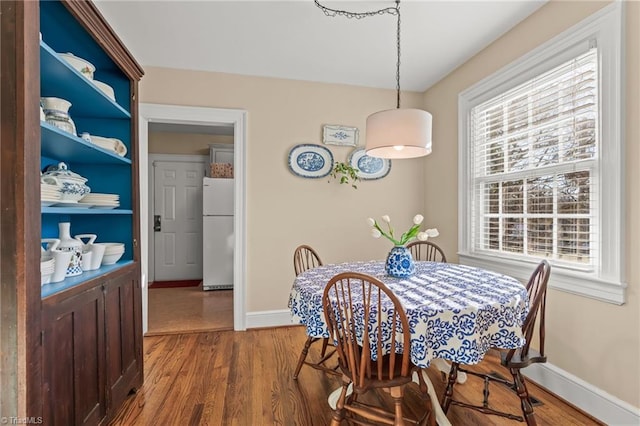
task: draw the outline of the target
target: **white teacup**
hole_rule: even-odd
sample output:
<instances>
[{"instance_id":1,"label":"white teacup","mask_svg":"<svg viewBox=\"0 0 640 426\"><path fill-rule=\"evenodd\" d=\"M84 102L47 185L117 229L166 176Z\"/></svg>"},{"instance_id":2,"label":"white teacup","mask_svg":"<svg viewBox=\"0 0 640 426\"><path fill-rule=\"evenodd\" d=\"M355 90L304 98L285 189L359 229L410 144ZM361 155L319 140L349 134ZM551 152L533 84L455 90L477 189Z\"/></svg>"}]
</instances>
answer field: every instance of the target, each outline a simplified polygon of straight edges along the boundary
<instances>
[{"instance_id":1,"label":"white teacup","mask_svg":"<svg viewBox=\"0 0 640 426\"><path fill-rule=\"evenodd\" d=\"M105 245L98 243L94 243L96 244L91 244L91 261L90 266L88 270L95 270L100 268L105 251L106 247Z\"/></svg>"},{"instance_id":2,"label":"white teacup","mask_svg":"<svg viewBox=\"0 0 640 426\"><path fill-rule=\"evenodd\" d=\"M49 251L55 260L54 263L55 263L54 272L50 280L51 283L59 282L64 280L66 275L67 269L71 263L71 259L74 253L75 252L69 251L61 251L57 249Z\"/></svg>"},{"instance_id":3,"label":"white teacup","mask_svg":"<svg viewBox=\"0 0 640 426\"><path fill-rule=\"evenodd\" d=\"M82 256L81 267L83 271L87 271L91 270L92 259L92 255L93 255L92 251L83 251Z\"/></svg>"}]
</instances>

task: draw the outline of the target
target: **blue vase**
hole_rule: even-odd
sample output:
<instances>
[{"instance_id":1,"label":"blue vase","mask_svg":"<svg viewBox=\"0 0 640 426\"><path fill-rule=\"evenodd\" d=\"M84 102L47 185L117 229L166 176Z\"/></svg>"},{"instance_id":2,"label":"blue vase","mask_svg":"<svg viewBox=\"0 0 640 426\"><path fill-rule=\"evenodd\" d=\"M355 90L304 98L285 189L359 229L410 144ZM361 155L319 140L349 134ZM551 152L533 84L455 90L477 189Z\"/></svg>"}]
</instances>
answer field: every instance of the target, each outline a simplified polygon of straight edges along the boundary
<instances>
[{"instance_id":1,"label":"blue vase","mask_svg":"<svg viewBox=\"0 0 640 426\"><path fill-rule=\"evenodd\" d=\"M410 250L403 246L394 246L389 253L386 260L385 269L386 273L390 276L398 278L405 278L411 276L415 271L415 265Z\"/></svg>"}]
</instances>

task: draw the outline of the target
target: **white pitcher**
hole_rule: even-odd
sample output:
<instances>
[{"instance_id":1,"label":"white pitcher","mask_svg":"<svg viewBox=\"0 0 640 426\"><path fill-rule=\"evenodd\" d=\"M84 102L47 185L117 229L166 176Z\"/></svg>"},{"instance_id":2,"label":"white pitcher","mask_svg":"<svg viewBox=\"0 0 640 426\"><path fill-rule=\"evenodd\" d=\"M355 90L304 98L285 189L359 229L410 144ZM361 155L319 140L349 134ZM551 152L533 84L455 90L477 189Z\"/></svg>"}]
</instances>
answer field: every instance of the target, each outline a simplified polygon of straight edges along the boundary
<instances>
[{"instance_id":1,"label":"white pitcher","mask_svg":"<svg viewBox=\"0 0 640 426\"><path fill-rule=\"evenodd\" d=\"M60 242L58 249L62 251L66 251L72 253L68 266L66 276L73 276L80 275L82 271L81 263L82 259L82 249L83 245L81 241L71 238L70 231L70 222L59 222L59 236Z\"/></svg>"}]
</instances>

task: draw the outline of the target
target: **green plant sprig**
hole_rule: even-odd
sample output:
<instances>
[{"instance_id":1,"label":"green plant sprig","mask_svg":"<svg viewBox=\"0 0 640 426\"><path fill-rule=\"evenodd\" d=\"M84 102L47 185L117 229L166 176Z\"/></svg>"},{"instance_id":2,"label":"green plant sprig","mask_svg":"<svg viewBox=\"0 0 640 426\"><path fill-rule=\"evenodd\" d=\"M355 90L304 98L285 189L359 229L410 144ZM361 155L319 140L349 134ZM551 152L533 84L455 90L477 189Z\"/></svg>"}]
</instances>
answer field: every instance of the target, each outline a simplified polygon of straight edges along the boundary
<instances>
[{"instance_id":1,"label":"green plant sprig","mask_svg":"<svg viewBox=\"0 0 640 426\"><path fill-rule=\"evenodd\" d=\"M339 184L350 184L355 189L357 189L356 181L357 183L360 179L357 169L353 167L349 164L345 162L336 162L331 172L330 176L334 179L339 180ZM331 182L330 178L327 182Z\"/></svg>"}]
</instances>

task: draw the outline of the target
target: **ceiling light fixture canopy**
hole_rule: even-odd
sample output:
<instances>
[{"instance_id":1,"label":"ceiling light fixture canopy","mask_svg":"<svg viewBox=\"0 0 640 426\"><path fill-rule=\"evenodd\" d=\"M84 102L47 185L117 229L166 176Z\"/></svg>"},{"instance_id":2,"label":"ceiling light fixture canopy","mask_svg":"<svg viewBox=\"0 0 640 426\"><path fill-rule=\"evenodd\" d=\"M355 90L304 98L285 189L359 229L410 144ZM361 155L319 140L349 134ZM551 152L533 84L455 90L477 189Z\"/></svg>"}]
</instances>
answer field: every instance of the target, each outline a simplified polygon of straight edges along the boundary
<instances>
[{"instance_id":1,"label":"ceiling light fixture canopy","mask_svg":"<svg viewBox=\"0 0 640 426\"><path fill-rule=\"evenodd\" d=\"M401 46L400 42L401 30L400 0L396 0L395 6L368 12L351 12L329 8L321 4L318 0L314 0L315 4L329 17L342 16L349 18L361 19L367 17L386 14L396 15L397 19L397 29L396 96L397 100L396 109L384 110L370 115L366 122L366 154L374 157L394 159L409 158L424 156L430 154L432 150L432 115L426 111L419 109L400 109L400 60Z\"/></svg>"}]
</instances>

